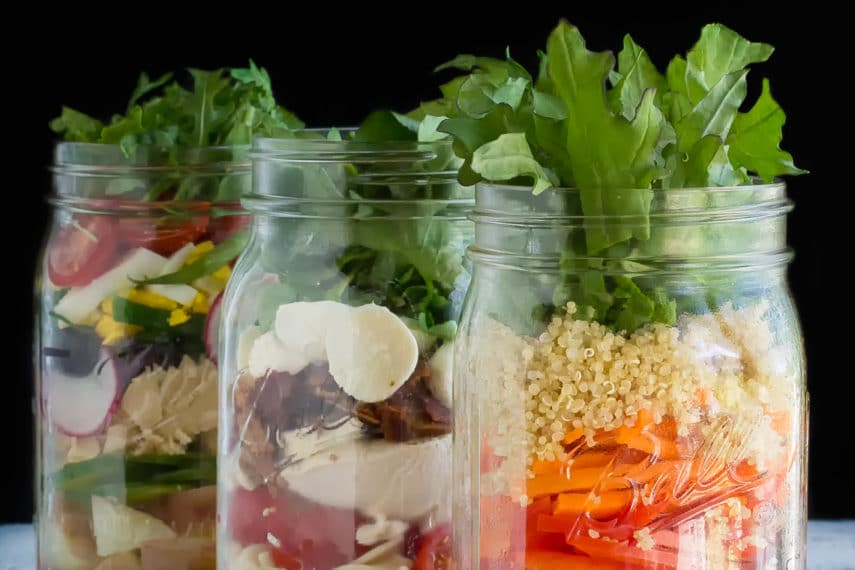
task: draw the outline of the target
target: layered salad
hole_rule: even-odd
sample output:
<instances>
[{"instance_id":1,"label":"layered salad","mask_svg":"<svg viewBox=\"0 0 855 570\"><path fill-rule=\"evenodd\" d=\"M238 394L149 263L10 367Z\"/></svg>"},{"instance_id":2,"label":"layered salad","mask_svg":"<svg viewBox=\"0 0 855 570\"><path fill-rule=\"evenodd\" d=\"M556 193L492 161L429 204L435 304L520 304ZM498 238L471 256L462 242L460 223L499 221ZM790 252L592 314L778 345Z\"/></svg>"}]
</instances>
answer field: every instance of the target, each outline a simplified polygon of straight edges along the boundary
<instances>
[{"instance_id":1,"label":"layered salad","mask_svg":"<svg viewBox=\"0 0 855 570\"><path fill-rule=\"evenodd\" d=\"M463 320L456 376L474 403L455 418L478 418L479 432L454 431L471 453L460 471L460 501L455 563L461 568L540 570L573 569L784 568L799 564L803 501L804 383L798 329L781 272L787 258L782 221L789 207L776 176L802 173L779 147L784 116L765 81L756 101L745 110L748 66L768 60L772 47L748 41L723 25L706 25L694 47L671 61L664 76L630 35L617 56L589 51L578 29L563 21L552 33L535 75L515 61L461 55L446 66L466 71L455 94L457 114L440 123L439 130L451 134L462 157L461 180L480 183L476 211L475 277Z\"/></svg>"},{"instance_id":2,"label":"layered salad","mask_svg":"<svg viewBox=\"0 0 855 570\"><path fill-rule=\"evenodd\" d=\"M438 120L378 111L353 132L306 133L306 140L264 141L256 151L255 190L247 204L259 221L252 245L238 263L224 302L226 363L222 444L220 564L233 569L387 569L448 567L450 555L452 358L458 315L469 276L463 256L472 231L465 214L472 202L462 199L450 142L424 124Z\"/></svg>"},{"instance_id":3,"label":"layered salad","mask_svg":"<svg viewBox=\"0 0 855 570\"><path fill-rule=\"evenodd\" d=\"M38 387L38 558L40 569L110 569L215 568L215 545L219 306L234 260L247 242L249 220L237 201L249 185L249 165L246 153L251 135L302 126L274 101L266 72L251 63L249 68L211 71L191 70L192 86L187 89L169 75L153 80L143 73L124 114L105 123L67 107L50 126L68 142L58 144L55 163L54 226L47 240L38 287L37 373Z\"/></svg>"}]
</instances>

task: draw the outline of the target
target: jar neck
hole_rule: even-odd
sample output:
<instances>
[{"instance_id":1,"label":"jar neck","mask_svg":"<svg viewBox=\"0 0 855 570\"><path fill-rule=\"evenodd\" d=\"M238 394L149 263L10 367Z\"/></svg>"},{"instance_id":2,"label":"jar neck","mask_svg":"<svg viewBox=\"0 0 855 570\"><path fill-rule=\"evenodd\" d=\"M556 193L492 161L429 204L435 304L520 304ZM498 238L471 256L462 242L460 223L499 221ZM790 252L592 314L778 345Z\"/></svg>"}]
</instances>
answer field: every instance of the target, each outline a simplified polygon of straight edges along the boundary
<instances>
[{"instance_id":1,"label":"jar neck","mask_svg":"<svg viewBox=\"0 0 855 570\"><path fill-rule=\"evenodd\" d=\"M196 204L235 204L250 188L250 166L247 147L209 147L191 148L142 145L127 150L117 145L81 143L59 143L56 148L53 166L53 193L51 200L56 204L74 209L104 211L146 207L161 202L177 208L181 203Z\"/></svg>"},{"instance_id":2,"label":"jar neck","mask_svg":"<svg viewBox=\"0 0 855 570\"><path fill-rule=\"evenodd\" d=\"M457 159L448 140L433 142L365 142L353 139L343 140L329 140L322 138L307 138L259 139L253 149L253 195L265 199L267 206L275 205L276 199L299 200L322 203L407 202L459 200L471 197L471 189L464 189L457 182Z\"/></svg>"},{"instance_id":3,"label":"jar neck","mask_svg":"<svg viewBox=\"0 0 855 570\"><path fill-rule=\"evenodd\" d=\"M474 261L537 270L560 269L564 271L596 269L621 273L646 270L664 272L717 270L728 271L746 271L783 266L792 257L786 243L786 214L792 209L783 184L758 185L729 188L706 188L588 192L566 189L553 189L536 196L526 187L480 184L476 191L476 205L472 218L475 222L475 243L471 250Z\"/></svg>"}]
</instances>

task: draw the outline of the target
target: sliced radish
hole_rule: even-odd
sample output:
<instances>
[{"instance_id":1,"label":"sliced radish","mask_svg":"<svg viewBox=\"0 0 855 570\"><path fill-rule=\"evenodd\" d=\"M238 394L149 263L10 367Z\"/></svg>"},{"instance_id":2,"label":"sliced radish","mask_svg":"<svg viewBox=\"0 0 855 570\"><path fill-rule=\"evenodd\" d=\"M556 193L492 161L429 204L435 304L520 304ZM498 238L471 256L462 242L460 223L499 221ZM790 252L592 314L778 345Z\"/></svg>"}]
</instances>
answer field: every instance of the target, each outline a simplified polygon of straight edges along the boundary
<instances>
[{"instance_id":1,"label":"sliced radish","mask_svg":"<svg viewBox=\"0 0 855 570\"><path fill-rule=\"evenodd\" d=\"M115 362L108 351L102 350L100 361L87 376L71 376L58 367L50 367L45 370L44 382L44 403L46 413L58 430L70 436L81 437L98 433L107 425L120 402L120 383Z\"/></svg>"},{"instance_id":2,"label":"sliced radish","mask_svg":"<svg viewBox=\"0 0 855 570\"><path fill-rule=\"evenodd\" d=\"M220 336L219 331L221 308L221 304L223 295L221 292L214 300L209 308L205 325L205 345L208 356L216 365L218 362L219 340Z\"/></svg>"}]
</instances>

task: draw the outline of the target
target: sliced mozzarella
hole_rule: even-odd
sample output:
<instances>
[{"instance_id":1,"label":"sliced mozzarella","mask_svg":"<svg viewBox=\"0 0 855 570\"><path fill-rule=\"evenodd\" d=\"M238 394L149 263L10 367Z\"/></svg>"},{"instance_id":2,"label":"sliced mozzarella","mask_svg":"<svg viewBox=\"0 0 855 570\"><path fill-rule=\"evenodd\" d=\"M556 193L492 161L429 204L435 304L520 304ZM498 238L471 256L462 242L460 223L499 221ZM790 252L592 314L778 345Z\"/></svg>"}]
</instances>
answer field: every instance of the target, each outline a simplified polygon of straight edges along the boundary
<instances>
[{"instance_id":1,"label":"sliced mozzarella","mask_svg":"<svg viewBox=\"0 0 855 570\"><path fill-rule=\"evenodd\" d=\"M444 343L434 354L429 362L431 374L427 382L432 394L441 402L451 408L452 398L453 360L454 345L453 341Z\"/></svg>"},{"instance_id":2,"label":"sliced mozzarella","mask_svg":"<svg viewBox=\"0 0 855 570\"><path fill-rule=\"evenodd\" d=\"M312 501L334 507L355 509L367 515L382 515L390 519L413 520L429 513L435 513L439 520L447 520L449 512L450 479L437 474L449 474L451 466L451 435L412 443L392 443L381 440L359 439L347 442L285 468L280 475L293 491Z\"/></svg>"},{"instance_id":3,"label":"sliced mozzarella","mask_svg":"<svg viewBox=\"0 0 855 570\"><path fill-rule=\"evenodd\" d=\"M386 399L399 389L413 373L418 361L418 345L412 331L395 315L385 307L370 304L349 311L341 323L329 328L326 338L326 348L330 373L342 389L357 400L365 402L378 402Z\"/></svg>"},{"instance_id":4,"label":"sliced mozzarella","mask_svg":"<svg viewBox=\"0 0 855 570\"><path fill-rule=\"evenodd\" d=\"M277 310L274 327L275 332L280 341L289 349L300 353L311 362L321 362L327 359L325 339L327 332L331 327L339 326L352 309L348 305L331 301L319 301L317 302L294 302L281 305Z\"/></svg>"},{"instance_id":5,"label":"sliced mozzarella","mask_svg":"<svg viewBox=\"0 0 855 570\"><path fill-rule=\"evenodd\" d=\"M64 318L74 323L81 323L92 311L96 309L102 300L123 290L131 288L136 281L159 276L167 259L145 248L137 248L115 267L94 280L85 286L72 288L68 291L54 308L54 312Z\"/></svg>"},{"instance_id":6,"label":"sliced mozzarella","mask_svg":"<svg viewBox=\"0 0 855 570\"><path fill-rule=\"evenodd\" d=\"M309 361L301 354L290 350L270 331L259 336L253 343L249 355L249 372L256 377L263 377L268 371L285 372L296 374L308 365Z\"/></svg>"},{"instance_id":7,"label":"sliced mozzarella","mask_svg":"<svg viewBox=\"0 0 855 570\"><path fill-rule=\"evenodd\" d=\"M93 527L98 556L105 556L136 549L151 540L175 538L176 533L162 521L150 515L130 508L111 499L92 495L92 513Z\"/></svg>"},{"instance_id":8,"label":"sliced mozzarella","mask_svg":"<svg viewBox=\"0 0 855 570\"><path fill-rule=\"evenodd\" d=\"M361 424L357 422L348 422L334 430L316 429L299 429L279 433L277 443L284 448L284 452L289 461L295 462L304 460L314 455L322 454L333 448L357 439L361 434Z\"/></svg>"},{"instance_id":9,"label":"sliced mozzarella","mask_svg":"<svg viewBox=\"0 0 855 570\"><path fill-rule=\"evenodd\" d=\"M238 370L243 370L249 367L249 358L252 347L256 339L258 339L263 333L262 329L255 326L251 326L243 331L240 335L238 340L237 357L237 366Z\"/></svg>"}]
</instances>

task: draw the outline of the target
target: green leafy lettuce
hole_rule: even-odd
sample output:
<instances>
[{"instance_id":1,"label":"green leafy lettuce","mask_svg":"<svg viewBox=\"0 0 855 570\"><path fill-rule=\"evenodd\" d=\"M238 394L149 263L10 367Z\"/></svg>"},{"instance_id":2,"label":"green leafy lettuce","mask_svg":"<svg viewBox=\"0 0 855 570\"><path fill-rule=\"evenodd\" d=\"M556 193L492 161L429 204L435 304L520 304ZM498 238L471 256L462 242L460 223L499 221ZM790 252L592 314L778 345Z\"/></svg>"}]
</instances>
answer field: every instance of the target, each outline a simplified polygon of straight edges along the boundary
<instances>
[{"instance_id":1,"label":"green leafy lettuce","mask_svg":"<svg viewBox=\"0 0 855 570\"><path fill-rule=\"evenodd\" d=\"M640 250L654 255L666 242L651 235L650 210L655 193L672 188L726 186L772 181L778 176L804 173L780 147L785 115L772 96L766 79L760 97L749 110L742 112L747 92L748 66L766 61L774 51L770 45L751 42L719 23L705 26L698 41L685 56L675 56L662 74L645 51L628 34L616 59L611 52L591 52L578 29L562 21L550 35L536 75L528 72L508 55L502 60L463 54L437 69L457 69L466 73L443 85L443 99L422 105L422 109L442 109L448 116L437 129L454 137L454 151L464 160L459 179L466 185L482 181L532 185L535 195L555 186L578 188L578 203L573 212L585 215L584 239L570 242L562 258L562 280L552 299L558 307L572 299L586 306L598 321L629 331L650 321L674 322L676 305L660 289L639 285L622 266L621 257Z\"/></svg>"},{"instance_id":2,"label":"green leafy lettuce","mask_svg":"<svg viewBox=\"0 0 855 570\"><path fill-rule=\"evenodd\" d=\"M152 81L146 73L141 74L123 115L116 114L106 123L73 109L63 107L61 115L50 122L50 128L68 141L110 144L119 144L126 156L130 156L139 144L192 147L249 145L255 135L273 136L304 126L299 119L276 102L268 73L250 60L248 68L220 69L209 71L189 69L193 88L185 88L169 73Z\"/></svg>"},{"instance_id":3,"label":"green leafy lettuce","mask_svg":"<svg viewBox=\"0 0 855 570\"><path fill-rule=\"evenodd\" d=\"M267 307L298 300L336 300L356 306L372 302L384 306L405 319L413 329L419 329L436 338L452 339L456 331L456 320L469 275L464 263L464 252L471 236L470 224L458 210L456 221L445 219L454 213L454 201L471 197L471 190L461 188L455 176L461 161L453 153L449 136L436 130L445 117L431 114L424 109L443 111L427 103L406 115L388 110L374 111L356 129L342 133L335 129L324 135L316 131L295 132L288 135L356 158L364 152L367 158L350 163L334 161L326 163L261 163L258 175L265 177L264 191L306 199L302 217L276 220L270 230L277 236L262 245L271 249L259 256L266 271L280 275L280 283L266 285L259 296L260 306Z\"/></svg>"}]
</instances>

